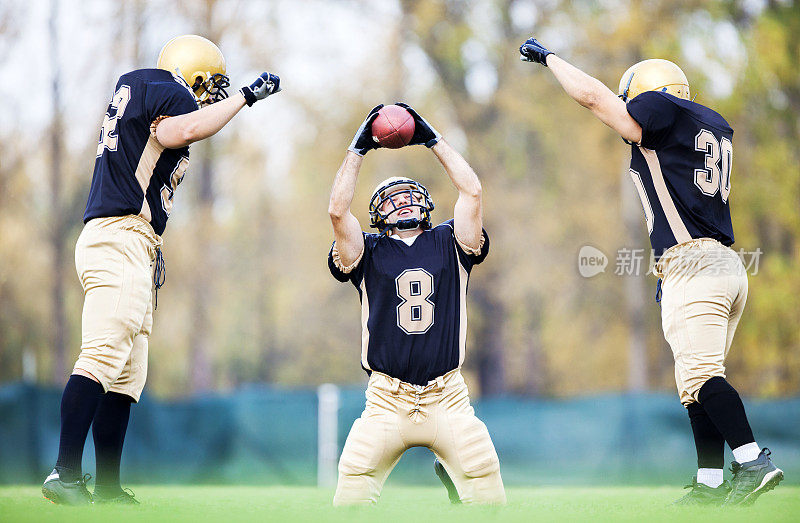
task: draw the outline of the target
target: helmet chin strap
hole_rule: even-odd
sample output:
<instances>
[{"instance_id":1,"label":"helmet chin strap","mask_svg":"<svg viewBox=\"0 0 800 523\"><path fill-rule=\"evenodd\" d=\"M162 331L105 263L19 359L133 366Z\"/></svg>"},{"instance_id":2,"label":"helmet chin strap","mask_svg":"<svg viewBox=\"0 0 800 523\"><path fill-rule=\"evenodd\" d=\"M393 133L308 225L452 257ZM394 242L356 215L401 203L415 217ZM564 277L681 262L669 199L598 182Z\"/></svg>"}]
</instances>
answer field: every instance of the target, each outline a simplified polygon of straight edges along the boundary
<instances>
[{"instance_id":1,"label":"helmet chin strap","mask_svg":"<svg viewBox=\"0 0 800 523\"><path fill-rule=\"evenodd\" d=\"M395 223L390 225L394 228L401 230L408 230L418 228L422 222L418 219L414 218L399 220Z\"/></svg>"}]
</instances>

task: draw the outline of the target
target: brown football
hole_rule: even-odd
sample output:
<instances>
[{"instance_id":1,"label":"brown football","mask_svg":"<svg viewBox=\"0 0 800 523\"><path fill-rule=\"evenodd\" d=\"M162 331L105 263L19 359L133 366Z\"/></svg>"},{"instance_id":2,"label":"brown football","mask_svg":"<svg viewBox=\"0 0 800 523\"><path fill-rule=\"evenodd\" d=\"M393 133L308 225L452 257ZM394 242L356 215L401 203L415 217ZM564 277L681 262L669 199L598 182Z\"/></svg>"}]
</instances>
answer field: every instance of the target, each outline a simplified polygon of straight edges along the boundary
<instances>
[{"instance_id":1,"label":"brown football","mask_svg":"<svg viewBox=\"0 0 800 523\"><path fill-rule=\"evenodd\" d=\"M381 109L372 124L372 133L373 139L380 143L383 147L395 149L402 147L408 144L414 135L415 125L413 117L405 108L395 105L387 105Z\"/></svg>"}]
</instances>

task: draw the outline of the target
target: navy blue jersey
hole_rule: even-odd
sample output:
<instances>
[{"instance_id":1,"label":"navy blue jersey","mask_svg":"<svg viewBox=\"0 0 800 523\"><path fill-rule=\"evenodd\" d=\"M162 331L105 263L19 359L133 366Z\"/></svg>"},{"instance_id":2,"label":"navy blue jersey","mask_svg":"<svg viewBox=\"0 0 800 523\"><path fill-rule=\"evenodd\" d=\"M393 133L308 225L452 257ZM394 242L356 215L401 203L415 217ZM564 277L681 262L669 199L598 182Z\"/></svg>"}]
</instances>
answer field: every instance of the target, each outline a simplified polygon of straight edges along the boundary
<instances>
[{"instance_id":1,"label":"navy blue jersey","mask_svg":"<svg viewBox=\"0 0 800 523\"><path fill-rule=\"evenodd\" d=\"M642 127L642 144L633 145L630 174L636 186L643 205L651 243L657 257L672 246L697 238L713 238L728 246L734 242L729 206L733 130L722 116L705 106L661 92L648 91L637 96L627 104L627 111Z\"/></svg>"},{"instance_id":2,"label":"navy blue jersey","mask_svg":"<svg viewBox=\"0 0 800 523\"><path fill-rule=\"evenodd\" d=\"M189 148L165 149L151 132L151 124L160 117L181 115L196 110L198 106L192 93L168 71L157 69L141 69L122 75L118 81L101 128L93 177L83 222L99 217L140 215L149 221L157 234L162 235L172 206L174 192L183 177L188 166Z\"/></svg>"},{"instance_id":3,"label":"navy blue jersey","mask_svg":"<svg viewBox=\"0 0 800 523\"><path fill-rule=\"evenodd\" d=\"M466 335L466 294L468 277L473 266L483 261L489 249L488 235L483 230L483 245L479 254L467 254L455 239L452 219L420 234L411 245L385 235L364 233L365 249L359 263L348 273L342 272L334 262L335 243L328 257L330 271L337 280L344 282L350 281L358 290L362 306L362 367L369 373L374 370L412 384L425 385L431 380L461 366L464 359Z\"/></svg>"}]
</instances>

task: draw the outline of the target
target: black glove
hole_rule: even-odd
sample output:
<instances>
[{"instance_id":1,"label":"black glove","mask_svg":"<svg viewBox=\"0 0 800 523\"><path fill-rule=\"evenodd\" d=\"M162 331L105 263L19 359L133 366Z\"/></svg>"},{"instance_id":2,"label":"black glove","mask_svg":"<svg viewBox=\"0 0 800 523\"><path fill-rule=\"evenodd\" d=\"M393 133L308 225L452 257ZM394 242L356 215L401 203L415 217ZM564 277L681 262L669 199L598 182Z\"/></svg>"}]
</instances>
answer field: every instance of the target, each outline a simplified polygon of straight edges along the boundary
<instances>
[{"instance_id":1,"label":"black glove","mask_svg":"<svg viewBox=\"0 0 800 523\"><path fill-rule=\"evenodd\" d=\"M547 55L554 54L546 48L539 42L531 36L519 49L521 55L520 60L531 62L537 62L547 67L546 59Z\"/></svg>"},{"instance_id":2,"label":"black glove","mask_svg":"<svg viewBox=\"0 0 800 523\"><path fill-rule=\"evenodd\" d=\"M408 145L412 145L423 144L429 148L433 147L441 138L441 134L437 131L422 117L412 108L407 104L400 102L396 102L395 105L402 107L408 111L413 117L415 124L415 129L414 134Z\"/></svg>"},{"instance_id":3,"label":"black glove","mask_svg":"<svg viewBox=\"0 0 800 523\"><path fill-rule=\"evenodd\" d=\"M371 110L357 131L348 149L360 156L364 156L369 150L376 149L382 146L377 141L373 139L372 132L372 124L377 117L379 111L385 105L379 104Z\"/></svg>"},{"instance_id":4,"label":"black glove","mask_svg":"<svg viewBox=\"0 0 800 523\"><path fill-rule=\"evenodd\" d=\"M261 100L271 95L281 91L280 84L280 78L276 75L272 74L268 72L264 72L251 84L240 89L245 99L248 106L252 106L256 101Z\"/></svg>"}]
</instances>

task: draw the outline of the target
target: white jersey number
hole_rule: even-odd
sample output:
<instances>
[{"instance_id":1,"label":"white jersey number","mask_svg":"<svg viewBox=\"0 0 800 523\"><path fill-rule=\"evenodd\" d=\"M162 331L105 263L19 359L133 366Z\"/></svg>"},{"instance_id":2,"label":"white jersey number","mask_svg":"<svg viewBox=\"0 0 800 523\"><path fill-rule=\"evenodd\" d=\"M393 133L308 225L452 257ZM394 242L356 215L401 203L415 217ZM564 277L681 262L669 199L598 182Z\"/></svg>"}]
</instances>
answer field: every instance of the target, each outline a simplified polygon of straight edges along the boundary
<instances>
[{"instance_id":1,"label":"white jersey number","mask_svg":"<svg viewBox=\"0 0 800 523\"><path fill-rule=\"evenodd\" d=\"M424 269L419 268L404 270L396 279L397 296L403 301L397 306L397 326L408 334L421 334L427 332L434 322L434 304L429 299L433 292L434 280L432 275Z\"/></svg>"},{"instance_id":2,"label":"white jersey number","mask_svg":"<svg viewBox=\"0 0 800 523\"><path fill-rule=\"evenodd\" d=\"M118 121L123 115L131 96L130 86L126 85L122 85L114 94L111 101L110 108L115 110L114 116L109 116L108 112L105 114L99 137L99 141L96 153L97 158L103 154L104 150L116 151L118 143L117 126Z\"/></svg>"},{"instance_id":3,"label":"white jersey number","mask_svg":"<svg viewBox=\"0 0 800 523\"><path fill-rule=\"evenodd\" d=\"M694 182L703 194L712 197L719 192L722 198L723 202L727 203L731 188L730 183L732 164L732 142L724 136L720 142L709 130L703 129L695 136L695 150L705 152L705 168L694 170Z\"/></svg>"}]
</instances>

